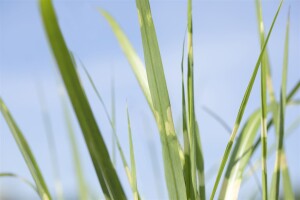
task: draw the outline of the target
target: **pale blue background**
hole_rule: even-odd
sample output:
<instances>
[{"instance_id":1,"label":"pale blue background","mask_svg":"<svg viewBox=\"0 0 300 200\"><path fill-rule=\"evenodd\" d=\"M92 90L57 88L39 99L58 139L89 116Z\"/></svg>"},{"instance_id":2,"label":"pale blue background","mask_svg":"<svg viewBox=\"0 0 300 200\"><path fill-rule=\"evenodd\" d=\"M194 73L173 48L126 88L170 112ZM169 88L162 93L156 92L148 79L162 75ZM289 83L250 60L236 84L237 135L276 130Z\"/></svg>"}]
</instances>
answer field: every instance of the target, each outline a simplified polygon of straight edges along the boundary
<instances>
[{"instance_id":1,"label":"pale blue background","mask_svg":"<svg viewBox=\"0 0 300 200\"><path fill-rule=\"evenodd\" d=\"M153 117L134 76L108 24L98 12L97 7L103 8L113 15L120 24L141 57L143 55L135 2L131 1L89 1L79 0L75 1L57 0L55 6L60 24L68 46L84 63L90 72L107 105L111 107L111 78L115 76L117 115L117 131L128 160L129 153L125 107L127 101L131 118L137 166L138 185L141 195L147 199L167 198L166 187L163 182L162 163L160 144L158 133ZM68 137L63 116L59 93L62 89L57 86L58 75L56 66L47 43L41 21L37 2L33 0L0 0L0 96L3 98L29 143L51 191L54 195L54 182L46 135L42 119L41 108L37 92L37 84L42 86L51 118L58 155L60 172L66 196L70 198L76 194L76 182ZM254 1L194 1L193 17L194 27L195 87L196 114L199 122L206 170L220 161L229 137L228 133L201 108L205 105L217 112L232 127L242 98L260 51ZM186 26L186 1L151 1L151 7L161 51L175 123L180 124L181 101L181 81L180 67L182 43ZM279 92L283 59L283 49L288 6L291 5L290 53L288 79L288 92L300 78L300 2L286 0L276 22L268 47L271 58L272 70L277 97ZM5 122L1 115L0 120L0 172L13 172L32 180L25 163ZM101 196L101 190L80 130L73 114L77 138L84 167L84 173L91 189L96 196ZM97 98L81 69L83 83L109 150L111 150L111 129ZM287 142L288 160L295 189L300 187L300 158L299 154L300 138L299 127ZM38 199L37 195L28 187L15 179L0 178L0 196L9 195L18 199ZM280 1L268 1L263 3L263 13L267 32ZM259 73L245 113L246 117L260 105ZM241 189L241 199L252 193L259 193L252 178ZM117 169L129 198L131 198L130 188L118 156ZM299 115L299 107L289 107L287 111L286 127ZM160 170L159 174L154 175L150 150L158 156L157 160ZM207 195L211 190L215 173L211 180L207 182ZM273 172L274 156L268 162L269 172ZM270 132L269 145L274 142L273 132ZM255 155L257 159L260 155L260 148Z\"/></svg>"}]
</instances>

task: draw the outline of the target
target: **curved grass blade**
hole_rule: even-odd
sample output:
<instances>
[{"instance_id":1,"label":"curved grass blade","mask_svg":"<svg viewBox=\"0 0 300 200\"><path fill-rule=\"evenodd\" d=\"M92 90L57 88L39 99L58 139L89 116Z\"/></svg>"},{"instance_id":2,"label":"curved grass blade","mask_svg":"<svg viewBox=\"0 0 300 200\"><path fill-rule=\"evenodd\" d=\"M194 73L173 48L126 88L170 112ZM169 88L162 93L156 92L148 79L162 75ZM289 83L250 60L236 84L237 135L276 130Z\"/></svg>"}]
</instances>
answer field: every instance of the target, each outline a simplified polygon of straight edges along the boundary
<instances>
[{"instance_id":1,"label":"curved grass blade","mask_svg":"<svg viewBox=\"0 0 300 200\"><path fill-rule=\"evenodd\" d=\"M107 21L111 27L127 59L131 66L134 73L143 92L145 96L149 106L153 113L154 113L151 96L149 88L147 76L146 71L144 65L135 51L130 42L124 33L121 28L111 15L107 12L101 9L100 8L100 12L104 17Z\"/></svg>"},{"instance_id":2,"label":"curved grass blade","mask_svg":"<svg viewBox=\"0 0 300 200\"><path fill-rule=\"evenodd\" d=\"M288 59L289 37L290 12L289 12L286 28L285 48L284 53L284 59L282 75L282 79L280 97L279 114L278 129L279 133L277 139L277 149L276 153L275 166L272 179L271 192L271 199L279 199L279 194L280 174L281 170L284 176L284 180L284 184L283 184L285 192L284 193L286 198L290 199L294 199L294 196L290 178L284 149L284 141L283 143L284 137L285 110L286 104L286 91L287 77Z\"/></svg>"},{"instance_id":3,"label":"curved grass blade","mask_svg":"<svg viewBox=\"0 0 300 200\"><path fill-rule=\"evenodd\" d=\"M200 138L200 134L198 124L196 120L196 133L195 131L196 137L196 165L198 182L199 186L198 187L198 191L200 198L201 199L205 200L205 181L204 164L204 159L202 151L202 147Z\"/></svg>"},{"instance_id":4,"label":"curved grass blade","mask_svg":"<svg viewBox=\"0 0 300 200\"><path fill-rule=\"evenodd\" d=\"M161 138L163 153L164 166L167 185L170 199L178 199L182 200L186 199L186 190L182 166L181 165L181 160L179 152L179 143L174 128L170 103L163 67L158 44L155 29L152 18L150 7L148 0L137 0L136 2L142 38L148 81L150 92L151 94L154 112Z\"/></svg>"},{"instance_id":5,"label":"curved grass blade","mask_svg":"<svg viewBox=\"0 0 300 200\"><path fill-rule=\"evenodd\" d=\"M51 197L48 189L37 163L27 142L21 131L14 120L5 104L1 98L0 99L0 110L9 127L14 138L23 156L31 174L35 182L38 194L42 200L51 200Z\"/></svg>"},{"instance_id":6,"label":"curved grass blade","mask_svg":"<svg viewBox=\"0 0 300 200\"><path fill-rule=\"evenodd\" d=\"M63 200L64 198L63 192L63 188L59 171L59 167L57 153L57 147L55 141L54 134L51 121L49 114L44 96L43 90L40 83L36 83L37 91L41 107L42 115L43 122L46 133L48 145L48 149L49 149L51 161L53 172L55 184L55 188L57 197L58 200Z\"/></svg>"},{"instance_id":7,"label":"curved grass blade","mask_svg":"<svg viewBox=\"0 0 300 200\"><path fill-rule=\"evenodd\" d=\"M74 165L76 173L77 182L78 186L77 186L79 193L80 200L81 199L88 199L88 189L85 178L83 173L81 161L79 153L79 149L77 143L73 126L70 115L70 111L68 108L66 101L64 97L61 98L61 99L63 106L64 117L66 122L67 128L67 130L71 146L73 158Z\"/></svg>"},{"instance_id":8,"label":"curved grass blade","mask_svg":"<svg viewBox=\"0 0 300 200\"><path fill-rule=\"evenodd\" d=\"M125 194L111 160L106 146L89 104L85 93L80 83L76 70L69 52L59 27L51 0L40 0L40 9L46 33L55 58L66 88L74 109L81 128L92 160L100 183L103 191L106 198L111 199L116 199L121 200L126 198Z\"/></svg>"},{"instance_id":9,"label":"curved grass blade","mask_svg":"<svg viewBox=\"0 0 300 200\"><path fill-rule=\"evenodd\" d=\"M239 190L242 180L243 171L247 165L252 154L251 149L254 140L258 130L260 126L260 119L261 111L262 110L258 109L251 115L243 127L234 147L233 151L230 157L228 166L227 167L225 175L221 189L219 199L227 199L225 200L233 199L237 199L238 197Z\"/></svg>"},{"instance_id":10,"label":"curved grass blade","mask_svg":"<svg viewBox=\"0 0 300 200\"><path fill-rule=\"evenodd\" d=\"M267 44L273 28L279 12L281 8L283 1L284 0L281 0L281 1L278 8L273 20L265 42L258 59L251 77L242 101L240 107L238 114L236 118L235 124L228 143L225 150L216 179L212 192L211 197L210 199L213 200L214 197L223 171L225 167L228 158L235 138L243 116L252 88L258 71L263 54Z\"/></svg>"},{"instance_id":11,"label":"curved grass blade","mask_svg":"<svg viewBox=\"0 0 300 200\"><path fill-rule=\"evenodd\" d=\"M22 177L16 174L7 172L3 172L1 173L0 174L0 178L8 177L10 178L14 178L24 183L30 187L39 195L38 191L35 185L25 178Z\"/></svg>"},{"instance_id":12,"label":"curved grass blade","mask_svg":"<svg viewBox=\"0 0 300 200\"><path fill-rule=\"evenodd\" d=\"M138 200L140 199L137 187L136 170L136 166L135 162L134 151L132 137L131 126L129 114L128 107L127 108L127 115L128 129L129 141L130 151L131 169L131 185L134 198L134 200Z\"/></svg>"}]
</instances>

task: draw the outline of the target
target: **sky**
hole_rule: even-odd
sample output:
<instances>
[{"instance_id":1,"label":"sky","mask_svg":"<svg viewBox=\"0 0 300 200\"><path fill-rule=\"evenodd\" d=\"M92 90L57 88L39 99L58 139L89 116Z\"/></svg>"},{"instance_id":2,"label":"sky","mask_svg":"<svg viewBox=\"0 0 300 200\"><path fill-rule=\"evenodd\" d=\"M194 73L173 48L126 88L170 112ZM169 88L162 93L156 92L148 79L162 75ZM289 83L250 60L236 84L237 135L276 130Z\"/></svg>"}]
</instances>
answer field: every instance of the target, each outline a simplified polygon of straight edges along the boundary
<instances>
[{"instance_id":1,"label":"sky","mask_svg":"<svg viewBox=\"0 0 300 200\"><path fill-rule=\"evenodd\" d=\"M129 151L126 112L126 103L130 113L137 167L138 186L142 196L148 199L166 199L167 195L163 172L160 141L154 119L132 71L116 40L108 24L97 9L102 8L109 12L121 26L139 55L143 60L143 52L135 1L67 0L56 0L54 5L63 34L69 48L74 54L77 60L81 60L89 71L109 110L111 110L112 82L115 83L117 132L126 155L129 160ZM0 0L0 96L4 100L27 140L34 154L52 194L55 194L53 172L43 115L39 92L44 96L47 113L50 117L59 165L59 171L65 195L70 198L76 194L77 187L70 145L63 115L60 94L64 94L56 64L46 39L38 8L38 2L34 0ZM204 106L216 111L232 128L244 93L260 52L260 46L254 1L198 1L193 4L196 115L199 123L206 171L219 163L229 139L229 133L203 110ZM180 68L182 45L187 22L186 1L150 1L150 3L164 68L176 129L180 130L181 96L181 73ZM272 74L276 95L278 100L280 86L286 21L289 5L291 8L291 21L287 91L291 89L300 78L300 1L286 0L279 15L268 45L272 69ZM0 121L0 172L13 172L32 181L31 175L2 115ZM103 109L96 96L83 71L79 69L81 79L94 113L108 148L112 151L112 132ZM91 191L96 196L101 196L100 186L75 116L72 110L72 121L74 125L85 175ZM300 159L299 155L300 137L298 127L293 135L288 138L286 147L292 180L295 188L300 186ZM17 180L6 178L0 178L0 196L4 194L15 198L30 199L39 199L32 189ZM255 109L260 106L260 77L258 73L245 114L244 120ZM263 13L266 33L270 26L278 5L280 1L263 1ZM129 198L131 198L130 188L118 154L116 169ZM286 128L299 116L299 107L292 106L287 108ZM240 199L256 191L255 182L251 178L241 189ZM275 156L271 156L268 163L269 172L273 171ZM206 182L209 195L215 174ZM269 135L269 145L275 141L272 130ZM254 161L259 157L261 151L257 151Z\"/></svg>"}]
</instances>

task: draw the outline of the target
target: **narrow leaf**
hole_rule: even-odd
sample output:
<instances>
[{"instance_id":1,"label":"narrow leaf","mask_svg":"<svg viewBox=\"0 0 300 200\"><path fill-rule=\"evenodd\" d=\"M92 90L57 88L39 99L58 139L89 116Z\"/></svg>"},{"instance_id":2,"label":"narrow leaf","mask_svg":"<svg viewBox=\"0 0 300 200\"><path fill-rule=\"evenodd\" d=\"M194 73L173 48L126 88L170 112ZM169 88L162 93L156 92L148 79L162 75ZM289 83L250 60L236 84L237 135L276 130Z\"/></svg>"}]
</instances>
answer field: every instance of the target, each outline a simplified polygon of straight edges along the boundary
<instances>
[{"instance_id":1,"label":"narrow leaf","mask_svg":"<svg viewBox=\"0 0 300 200\"><path fill-rule=\"evenodd\" d=\"M53 53L66 88L74 109L88 148L91 157L100 183L103 191L106 198L111 199L117 199L119 200L126 199L126 197L116 172L111 161L107 148L93 114L85 93L80 83L74 64L59 27L51 0L40 0L40 9L46 33Z\"/></svg>"},{"instance_id":2,"label":"narrow leaf","mask_svg":"<svg viewBox=\"0 0 300 200\"><path fill-rule=\"evenodd\" d=\"M166 82L156 35L155 29L152 18L150 7L148 0L137 0L136 2L142 38L148 81L155 115L161 138L163 153L164 166L167 185L170 199L178 199L183 200L187 198L185 184L179 151L179 143L174 128L170 103Z\"/></svg>"},{"instance_id":3,"label":"narrow leaf","mask_svg":"<svg viewBox=\"0 0 300 200\"><path fill-rule=\"evenodd\" d=\"M51 198L49 191L36 161L32 152L26 140L21 131L14 120L5 104L1 98L0 99L0 110L9 127L14 138L23 156L31 174L35 182L37 190L39 195L42 200L50 200Z\"/></svg>"},{"instance_id":4,"label":"narrow leaf","mask_svg":"<svg viewBox=\"0 0 300 200\"><path fill-rule=\"evenodd\" d=\"M232 147L232 145L238 131L244 112L245 109L248 102L249 97L252 90L253 85L258 71L263 54L267 44L273 28L279 12L281 8L283 1L284 0L281 0L281 1L278 8L273 20L265 42L258 59L256 63L255 67L248 85L242 101L240 107L238 114L236 118L235 124L231 134L230 139L226 147L220 166L216 179L210 199L213 200L214 197L223 171L225 167L228 158Z\"/></svg>"}]
</instances>

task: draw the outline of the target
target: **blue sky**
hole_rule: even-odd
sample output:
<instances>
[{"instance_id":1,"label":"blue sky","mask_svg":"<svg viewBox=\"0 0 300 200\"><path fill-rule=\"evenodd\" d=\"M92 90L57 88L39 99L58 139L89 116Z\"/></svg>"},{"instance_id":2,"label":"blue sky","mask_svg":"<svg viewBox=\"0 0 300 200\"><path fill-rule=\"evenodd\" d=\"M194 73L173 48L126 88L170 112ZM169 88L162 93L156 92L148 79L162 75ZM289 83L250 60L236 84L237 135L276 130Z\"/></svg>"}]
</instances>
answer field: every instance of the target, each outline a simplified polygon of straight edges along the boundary
<instances>
[{"instance_id":1,"label":"blue sky","mask_svg":"<svg viewBox=\"0 0 300 200\"><path fill-rule=\"evenodd\" d=\"M60 1L54 3L63 34L70 50L74 52L75 56L81 59L90 72L107 105L111 108L111 79L115 78L116 92L117 130L127 157L129 153L125 107L127 101L131 118L137 164L138 181L141 194L148 199L159 197L158 188L166 189L163 180L161 151L158 133L154 120L135 78L109 26L96 9L100 7L108 11L120 24L140 56L143 58L142 46L137 17L135 1ZM37 2L32 0L23 1L9 0L0 0L0 96L3 98L29 143L44 175L51 192L54 192L53 172L50 161L46 134L42 119L41 108L37 92L37 84L42 87L52 124L58 155L60 170L65 193L74 193L76 186L70 147L63 116L59 92L64 90L62 86L58 86L58 72L46 39L41 21ZM260 51L254 1L195 1L193 10L194 34L196 113L199 122L206 169L219 162L229 137L226 131L203 110L201 106L206 106L217 112L232 127L243 95ZM186 24L186 1L150 1L162 57L175 123L180 122L181 102L181 80L180 68L182 45ZM286 0L276 22L268 47L270 55L275 89L278 97L281 80L281 69L283 61L283 49L288 6L291 5L291 19L288 91L300 79L300 37L300 2ZM13 172L32 180L22 157L4 120L0 116L0 172ZM111 149L111 129L96 96L82 71L80 72L84 86L108 148ZM100 195L100 188L80 130L73 114L73 120L80 149L85 175L90 186L96 195ZM290 165L293 182L299 187L300 174L296 171L300 166L299 148L300 142L300 134L294 134L287 141L288 161ZM12 193L32 199L37 197L29 188L16 180L8 179L0 179L0 193ZM268 31L279 1L267 1L262 4L266 31ZM259 73L245 113L246 117L260 104ZM287 127L299 114L299 107L289 107L287 111ZM150 150L158 155L157 161L161 171L159 175L153 175ZM124 171L118 157L117 169L129 197L130 191ZM256 189L252 180L241 188L241 198ZM274 155L268 164L271 173L274 163ZM270 132L270 144L274 142L273 132ZM209 194L213 180L207 184ZM167 198L165 190L160 198Z\"/></svg>"}]
</instances>

